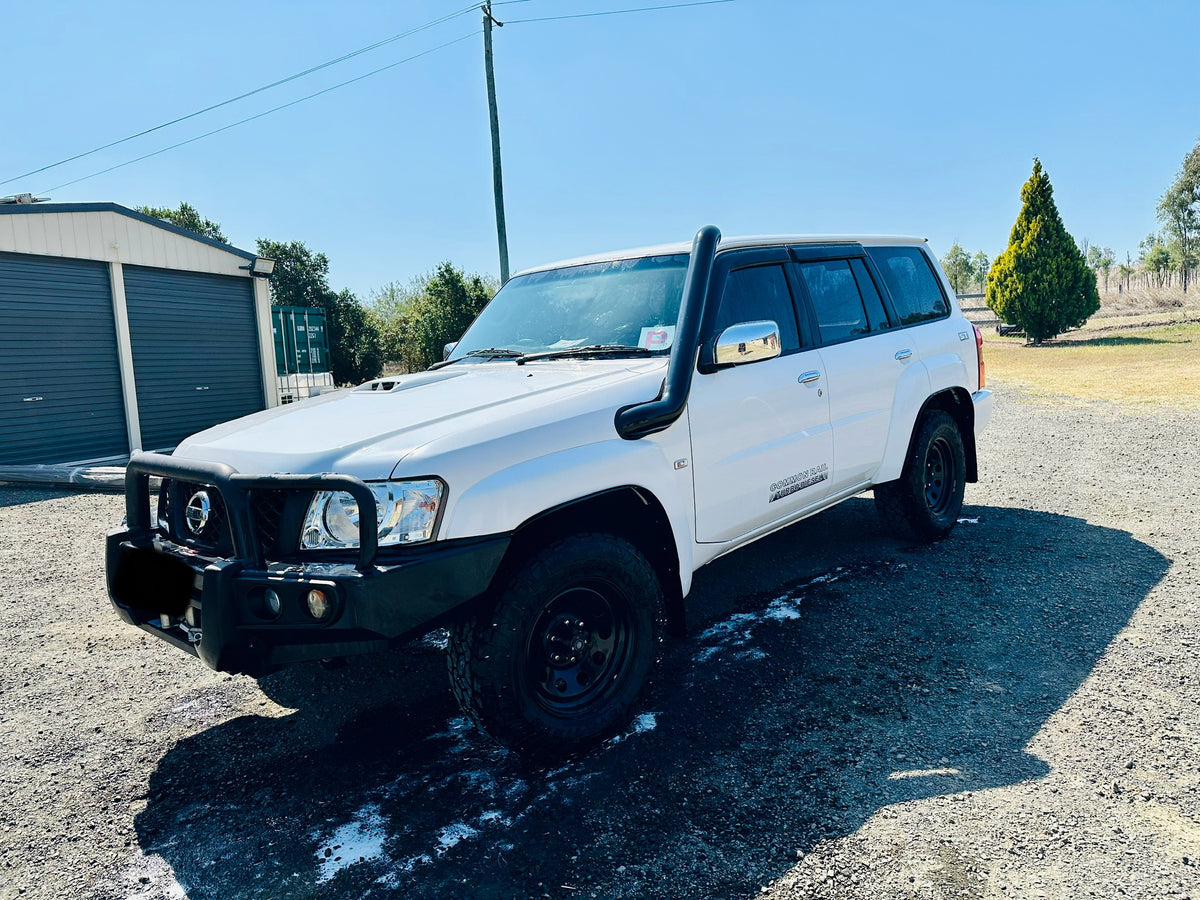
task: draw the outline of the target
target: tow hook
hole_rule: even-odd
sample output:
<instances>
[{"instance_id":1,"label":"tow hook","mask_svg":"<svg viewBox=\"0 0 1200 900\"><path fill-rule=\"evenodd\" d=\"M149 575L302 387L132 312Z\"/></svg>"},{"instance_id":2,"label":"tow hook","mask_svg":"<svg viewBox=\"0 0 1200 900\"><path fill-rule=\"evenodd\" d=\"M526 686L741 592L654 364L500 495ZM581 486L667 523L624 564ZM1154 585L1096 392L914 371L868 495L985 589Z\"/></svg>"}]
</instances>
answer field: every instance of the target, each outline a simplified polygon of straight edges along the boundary
<instances>
[{"instance_id":1,"label":"tow hook","mask_svg":"<svg viewBox=\"0 0 1200 900\"><path fill-rule=\"evenodd\" d=\"M177 625L185 634L190 643L197 645L202 641L202 629L198 627L191 627L185 622L181 622Z\"/></svg>"}]
</instances>

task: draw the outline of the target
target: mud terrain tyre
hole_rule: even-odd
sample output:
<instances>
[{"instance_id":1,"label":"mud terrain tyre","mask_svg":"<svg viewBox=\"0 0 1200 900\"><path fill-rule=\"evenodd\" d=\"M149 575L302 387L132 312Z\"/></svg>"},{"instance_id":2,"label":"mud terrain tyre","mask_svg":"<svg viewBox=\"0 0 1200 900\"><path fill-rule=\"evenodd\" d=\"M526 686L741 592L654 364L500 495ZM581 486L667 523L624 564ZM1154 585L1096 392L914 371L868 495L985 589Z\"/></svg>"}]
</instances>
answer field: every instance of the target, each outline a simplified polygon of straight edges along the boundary
<instances>
[{"instance_id":1,"label":"mud terrain tyre","mask_svg":"<svg viewBox=\"0 0 1200 900\"><path fill-rule=\"evenodd\" d=\"M457 623L451 630L449 661L451 685L461 707L487 732L502 743L530 756L555 756L585 747L625 725L657 654L662 590L653 566L628 542L611 534L582 534L566 537L529 557L503 584L489 609Z\"/></svg>"},{"instance_id":2,"label":"mud terrain tyre","mask_svg":"<svg viewBox=\"0 0 1200 900\"><path fill-rule=\"evenodd\" d=\"M888 528L902 537L913 537L928 542L939 540L949 535L955 526L961 510L965 485L966 462L962 438L955 420L943 410L933 410L925 415L920 422L900 478L895 481L877 485L874 490L876 508Z\"/></svg>"}]
</instances>

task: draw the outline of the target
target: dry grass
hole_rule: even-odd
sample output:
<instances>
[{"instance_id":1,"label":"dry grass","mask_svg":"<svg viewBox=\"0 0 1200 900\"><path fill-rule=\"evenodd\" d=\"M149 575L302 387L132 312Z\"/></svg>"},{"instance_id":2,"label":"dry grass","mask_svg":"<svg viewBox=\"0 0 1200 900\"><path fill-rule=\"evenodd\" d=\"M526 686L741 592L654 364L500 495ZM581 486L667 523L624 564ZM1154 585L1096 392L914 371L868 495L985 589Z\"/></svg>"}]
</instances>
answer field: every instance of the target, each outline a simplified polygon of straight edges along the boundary
<instances>
[{"instance_id":1,"label":"dry grass","mask_svg":"<svg viewBox=\"0 0 1200 900\"><path fill-rule=\"evenodd\" d=\"M1134 406L1166 406L1200 410L1200 324L1186 324L1108 332L1093 336L1082 330L1041 346L1027 346L1022 338L988 339L985 344L986 372L997 380L1019 386L1038 396L1074 397L1081 400L1110 400Z\"/></svg>"}]
</instances>

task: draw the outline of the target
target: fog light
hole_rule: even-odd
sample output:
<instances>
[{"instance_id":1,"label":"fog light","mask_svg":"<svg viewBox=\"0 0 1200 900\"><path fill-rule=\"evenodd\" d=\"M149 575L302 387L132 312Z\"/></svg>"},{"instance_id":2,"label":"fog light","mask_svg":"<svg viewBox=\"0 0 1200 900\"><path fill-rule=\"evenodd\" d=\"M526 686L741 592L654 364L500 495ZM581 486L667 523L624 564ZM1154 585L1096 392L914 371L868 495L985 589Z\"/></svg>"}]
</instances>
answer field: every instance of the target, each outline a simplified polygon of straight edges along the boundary
<instances>
[{"instance_id":1,"label":"fog light","mask_svg":"<svg viewBox=\"0 0 1200 900\"><path fill-rule=\"evenodd\" d=\"M279 615L281 611L281 599L275 590L271 589L267 589L264 596L264 605L266 613L271 617L275 617Z\"/></svg>"},{"instance_id":2,"label":"fog light","mask_svg":"<svg viewBox=\"0 0 1200 900\"><path fill-rule=\"evenodd\" d=\"M326 594L321 590L313 589L308 592L307 597L307 605L310 615L316 619L322 619L326 617L330 610L330 601Z\"/></svg>"}]
</instances>

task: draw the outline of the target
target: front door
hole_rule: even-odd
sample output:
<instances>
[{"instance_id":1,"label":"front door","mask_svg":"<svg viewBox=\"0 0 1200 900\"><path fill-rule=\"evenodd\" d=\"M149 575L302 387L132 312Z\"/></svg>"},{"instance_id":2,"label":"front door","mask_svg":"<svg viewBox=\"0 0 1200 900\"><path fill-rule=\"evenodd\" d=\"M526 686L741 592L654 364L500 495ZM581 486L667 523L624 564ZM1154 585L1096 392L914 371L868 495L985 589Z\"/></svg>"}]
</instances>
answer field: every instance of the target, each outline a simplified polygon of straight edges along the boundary
<instances>
[{"instance_id":1,"label":"front door","mask_svg":"<svg viewBox=\"0 0 1200 900\"><path fill-rule=\"evenodd\" d=\"M707 325L706 347L729 325L753 321L774 321L779 327L781 355L776 358L695 374L688 401L698 542L721 542L733 540L818 502L827 496L832 463L832 442L825 377L819 355L798 329L795 306L785 271L787 252L781 247L778 251L760 249L719 256L712 286L722 299L713 323Z\"/></svg>"}]
</instances>

